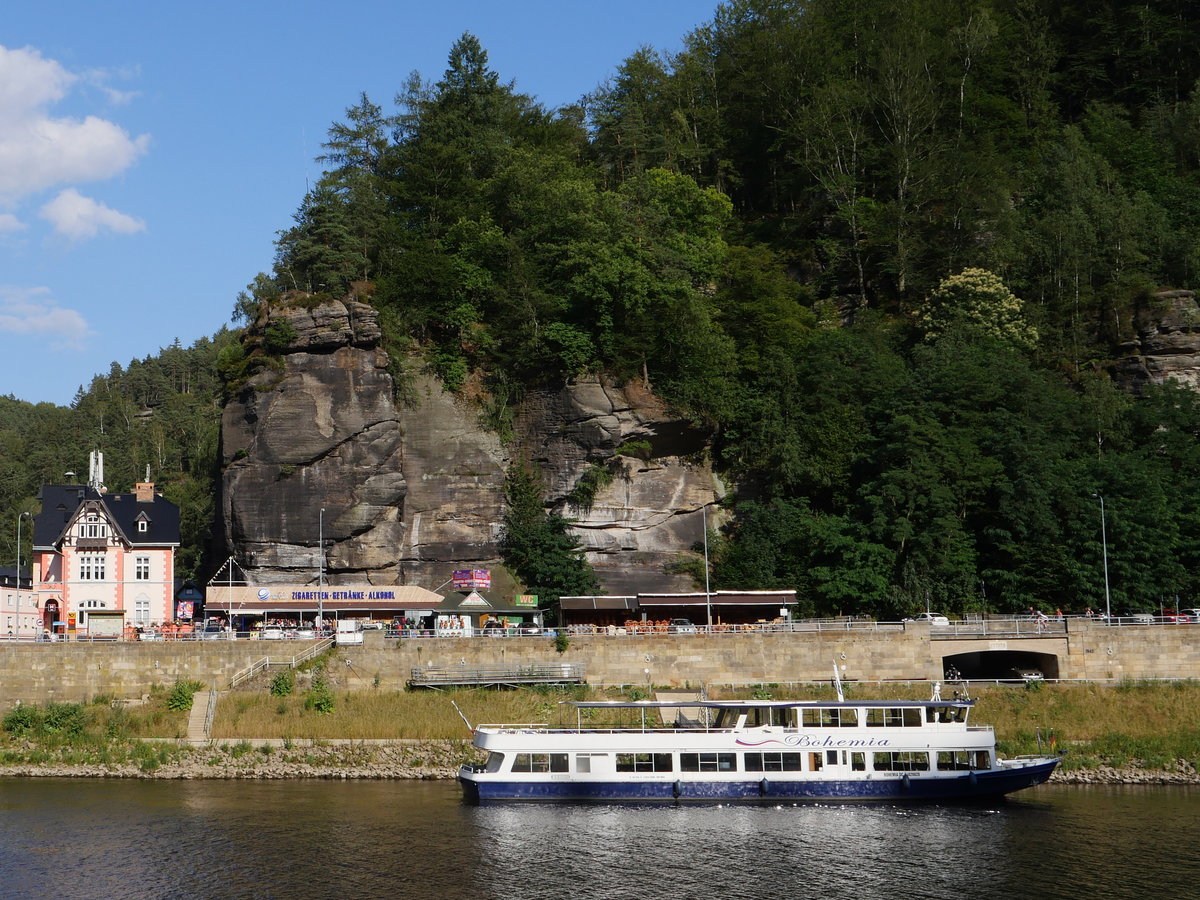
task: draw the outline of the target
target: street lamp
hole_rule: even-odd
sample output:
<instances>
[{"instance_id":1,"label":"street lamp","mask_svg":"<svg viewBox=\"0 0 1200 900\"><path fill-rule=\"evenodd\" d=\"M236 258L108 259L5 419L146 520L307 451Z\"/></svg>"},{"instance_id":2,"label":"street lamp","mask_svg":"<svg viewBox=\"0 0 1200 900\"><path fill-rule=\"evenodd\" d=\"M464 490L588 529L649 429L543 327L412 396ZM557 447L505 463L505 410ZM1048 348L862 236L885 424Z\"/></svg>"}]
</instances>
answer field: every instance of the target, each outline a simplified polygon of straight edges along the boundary
<instances>
[{"instance_id":1,"label":"street lamp","mask_svg":"<svg viewBox=\"0 0 1200 900\"><path fill-rule=\"evenodd\" d=\"M16 624L15 636L19 641L21 626L21 554L22 544L21 527L23 518L29 517L32 523L32 514L27 511L21 511L18 516L16 567L16 589L17 593ZM32 587L32 568L31 570L31 589Z\"/></svg>"},{"instance_id":2,"label":"street lamp","mask_svg":"<svg viewBox=\"0 0 1200 900\"><path fill-rule=\"evenodd\" d=\"M707 505L703 503L702 509L703 545L704 549L705 569L705 585L706 607L707 624L710 635L712 630L712 621L711 598L709 579L709 563L707 539L707 522L706 515Z\"/></svg>"},{"instance_id":3,"label":"street lamp","mask_svg":"<svg viewBox=\"0 0 1200 900\"><path fill-rule=\"evenodd\" d=\"M319 570L318 593L318 604L317 617L319 626L323 626L324 622L323 615L323 592L324 566L323 517L325 509L321 507L319 517Z\"/></svg>"},{"instance_id":4,"label":"street lamp","mask_svg":"<svg viewBox=\"0 0 1200 900\"><path fill-rule=\"evenodd\" d=\"M1091 496L1099 500L1101 514L1102 536L1103 566L1104 572L1106 607L1106 622L1111 622L1111 607L1107 551L1106 524L1105 504L1104 497L1098 493Z\"/></svg>"}]
</instances>

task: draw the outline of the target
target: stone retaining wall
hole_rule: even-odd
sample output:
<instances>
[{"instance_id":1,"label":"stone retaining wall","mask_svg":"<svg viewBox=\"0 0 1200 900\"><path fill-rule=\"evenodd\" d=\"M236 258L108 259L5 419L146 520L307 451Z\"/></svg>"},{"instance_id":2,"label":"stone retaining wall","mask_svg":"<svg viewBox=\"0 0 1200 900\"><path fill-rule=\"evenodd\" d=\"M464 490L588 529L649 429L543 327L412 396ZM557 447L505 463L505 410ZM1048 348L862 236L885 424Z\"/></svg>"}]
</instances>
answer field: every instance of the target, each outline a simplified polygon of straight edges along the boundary
<instances>
[{"instance_id":1,"label":"stone retaining wall","mask_svg":"<svg viewBox=\"0 0 1200 900\"><path fill-rule=\"evenodd\" d=\"M854 681L933 680L941 677L943 656L954 655L961 642L932 639L928 625L914 624L902 630L878 631L863 629L794 633L615 635L572 636L567 651L559 655L551 638L539 636L512 638L417 638L384 641L382 632L366 632L363 646L339 648L327 675L335 688L379 687L402 690L416 666L512 667L561 662L582 663L589 684L646 684L684 688L713 684L782 683L831 679L834 664L845 679ZM183 678L224 689L233 675L263 657L290 658L311 646L304 642L218 642L0 644L0 709L19 702L86 701L102 694L132 699ZM1083 620L1071 620L1066 636L1057 640L1060 679L1112 680L1124 678L1200 678L1200 625L1108 627ZM1008 650L1023 650L1021 640L1001 641Z\"/></svg>"}]
</instances>

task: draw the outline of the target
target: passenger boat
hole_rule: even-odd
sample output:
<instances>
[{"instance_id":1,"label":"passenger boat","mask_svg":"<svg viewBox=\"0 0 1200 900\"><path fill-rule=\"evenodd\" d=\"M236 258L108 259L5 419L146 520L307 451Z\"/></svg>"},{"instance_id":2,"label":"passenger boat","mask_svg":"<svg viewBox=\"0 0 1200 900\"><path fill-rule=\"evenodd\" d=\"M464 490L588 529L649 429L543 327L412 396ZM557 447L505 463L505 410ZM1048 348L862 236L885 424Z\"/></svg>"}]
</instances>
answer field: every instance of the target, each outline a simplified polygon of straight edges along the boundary
<instances>
[{"instance_id":1,"label":"passenger boat","mask_svg":"<svg viewBox=\"0 0 1200 900\"><path fill-rule=\"evenodd\" d=\"M565 728L536 724L481 724L473 729L473 745L489 755L482 765L462 765L458 776L468 802L501 801L622 802L743 801L954 801L998 797L1047 781L1060 760L1053 755L998 759L992 727L967 724L974 701L968 698L940 699L936 690L932 700L824 701L590 701L566 703L576 709L577 726ZM600 711L623 713L626 724L615 728L591 724Z\"/></svg>"}]
</instances>

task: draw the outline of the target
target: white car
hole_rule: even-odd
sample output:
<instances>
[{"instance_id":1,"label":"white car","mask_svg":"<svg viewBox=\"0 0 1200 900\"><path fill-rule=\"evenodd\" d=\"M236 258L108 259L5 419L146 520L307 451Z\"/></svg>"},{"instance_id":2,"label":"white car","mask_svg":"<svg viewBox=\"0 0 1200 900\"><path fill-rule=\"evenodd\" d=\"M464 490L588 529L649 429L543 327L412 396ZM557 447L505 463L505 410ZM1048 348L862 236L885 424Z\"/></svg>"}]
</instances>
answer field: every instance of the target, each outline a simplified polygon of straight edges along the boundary
<instances>
[{"instance_id":1,"label":"white car","mask_svg":"<svg viewBox=\"0 0 1200 900\"><path fill-rule=\"evenodd\" d=\"M940 614L927 612L921 613L906 621L927 622L932 626L949 626L950 622L947 616Z\"/></svg>"}]
</instances>

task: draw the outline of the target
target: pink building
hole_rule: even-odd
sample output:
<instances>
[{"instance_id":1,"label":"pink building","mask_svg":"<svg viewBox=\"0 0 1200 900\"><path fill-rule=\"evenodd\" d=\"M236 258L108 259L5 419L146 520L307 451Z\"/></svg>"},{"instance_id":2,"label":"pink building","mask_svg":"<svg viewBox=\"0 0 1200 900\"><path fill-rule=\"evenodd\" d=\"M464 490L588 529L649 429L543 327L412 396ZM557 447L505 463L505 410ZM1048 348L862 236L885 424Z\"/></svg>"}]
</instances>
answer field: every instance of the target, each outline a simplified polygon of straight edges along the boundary
<instances>
[{"instance_id":1,"label":"pink building","mask_svg":"<svg viewBox=\"0 0 1200 900\"><path fill-rule=\"evenodd\" d=\"M179 508L155 492L154 483L138 483L133 494L112 494L84 485L45 485L40 489L41 512L34 518L33 575L42 628L58 633L70 631L119 634L124 624L145 625L173 620L174 558L180 535Z\"/></svg>"}]
</instances>

